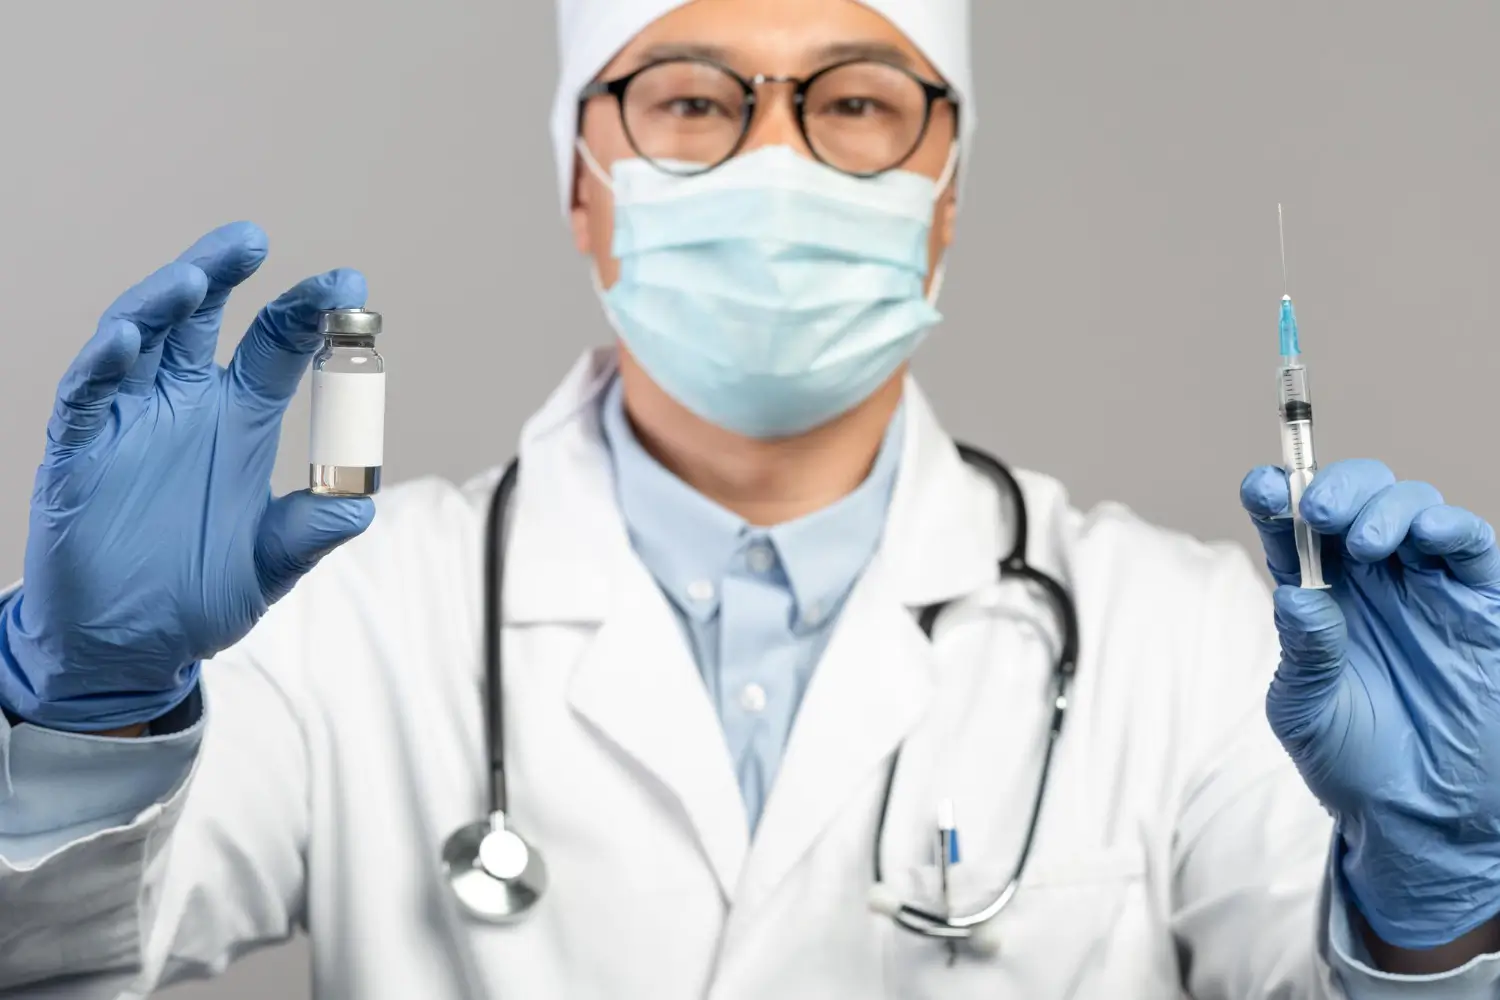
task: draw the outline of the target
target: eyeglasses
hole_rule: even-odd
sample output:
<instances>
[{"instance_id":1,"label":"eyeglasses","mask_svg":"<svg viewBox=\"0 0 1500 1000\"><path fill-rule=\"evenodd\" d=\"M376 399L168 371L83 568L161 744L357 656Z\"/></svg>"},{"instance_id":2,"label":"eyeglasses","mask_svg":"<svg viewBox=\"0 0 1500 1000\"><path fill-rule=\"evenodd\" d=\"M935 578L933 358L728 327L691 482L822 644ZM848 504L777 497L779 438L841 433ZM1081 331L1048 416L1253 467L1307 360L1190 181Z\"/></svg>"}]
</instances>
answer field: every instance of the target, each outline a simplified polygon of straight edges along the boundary
<instances>
[{"instance_id":1,"label":"eyeglasses","mask_svg":"<svg viewBox=\"0 0 1500 1000\"><path fill-rule=\"evenodd\" d=\"M580 93L580 123L583 104L597 96L615 97L627 138L635 154L667 173L686 175L706 173L734 156L743 145L753 121L760 84L795 84L792 98L798 126L810 151L821 163L857 177L872 177L900 166L916 151L926 134L936 102L946 100L957 110L957 97L950 87L932 82L894 64L865 59L834 63L805 78L759 75L748 79L710 60L683 57L654 62L616 79L591 84Z\"/></svg>"}]
</instances>

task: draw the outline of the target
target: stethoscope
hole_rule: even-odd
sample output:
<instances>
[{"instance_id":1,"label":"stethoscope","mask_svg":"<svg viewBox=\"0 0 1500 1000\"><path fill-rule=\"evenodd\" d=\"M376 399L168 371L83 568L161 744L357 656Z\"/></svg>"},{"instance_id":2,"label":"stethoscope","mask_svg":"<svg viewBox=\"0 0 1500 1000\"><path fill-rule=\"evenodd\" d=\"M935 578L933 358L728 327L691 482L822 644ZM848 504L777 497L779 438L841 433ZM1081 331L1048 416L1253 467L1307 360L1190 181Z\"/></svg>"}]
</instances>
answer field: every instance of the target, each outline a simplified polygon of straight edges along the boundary
<instances>
[{"instance_id":1,"label":"stethoscope","mask_svg":"<svg viewBox=\"0 0 1500 1000\"><path fill-rule=\"evenodd\" d=\"M443 845L443 868L462 911L476 921L504 925L518 922L528 914L546 890L547 870L540 854L514 826L509 816L504 752L503 671L501 641L506 521L520 463L513 460L502 475L489 508L485 573L485 704L490 773L488 816L457 829ZM1060 581L1026 562L1027 518L1023 495L1012 473L996 458L971 446L958 444L961 459L990 479L1002 494L1010 498L1014 523L1010 551L999 560L1000 575L1034 583L1045 595L1061 623L1061 645L1052 670L1051 715L1043 761L1020 853L1007 884L984 906L967 913L947 914L903 902L884 883L881 861L884 828L900 753L899 746L887 772L876 830L871 907L911 932L955 944L962 941L980 951L993 951L997 942L981 930L1014 900L1034 841L1055 749L1067 711L1069 689L1076 671L1079 644L1076 611L1072 600ZM930 642L937 618L951 601L922 607L917 619Z\"/></svg>"}]
</instances>

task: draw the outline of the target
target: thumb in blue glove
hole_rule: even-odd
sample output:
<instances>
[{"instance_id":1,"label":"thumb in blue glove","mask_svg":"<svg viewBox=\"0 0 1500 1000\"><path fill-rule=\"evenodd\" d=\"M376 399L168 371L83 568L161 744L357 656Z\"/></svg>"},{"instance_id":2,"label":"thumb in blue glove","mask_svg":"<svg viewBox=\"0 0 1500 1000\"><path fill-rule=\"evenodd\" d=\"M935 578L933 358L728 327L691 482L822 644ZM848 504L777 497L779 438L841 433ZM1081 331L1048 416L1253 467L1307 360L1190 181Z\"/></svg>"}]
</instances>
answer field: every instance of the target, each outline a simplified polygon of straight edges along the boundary
<instances>
[{"instance_id":1,"label":"thumb in blue glove","mask_svg":"<svg viewBox=\"0 0 1500 1000\"><path fill-rule=\"evenodd\" d=\"M320 497L306 491L299 491L271 501L257 531L254 555L256 573L267 604L277 602L326 554L350 538L362 532L370 523L373 507L369 500Z\"/></svg>"},{"instance_id":2,"label":"thumb in blue glove","mask_svg":"<svg viewBox=\"0 0 1500 1000\"><path fill-rule=\"evenodd\" d=\"M1355 735L1362 744L1374 741L1374 712L1348 660L1348 630L1343 610L1329 592L1282 585L1273 594L1275 624L1281 639L1282 657L1266 706L1273 730L1293 758L1310 766L1316 761L1328 767L1332 756L1317 752L1330 726L1343 726L1346 735ZM1304 774L1305 780L1324 789L1333 800L1323 803L1338 812L1356 803L1340 798L1341 784L1327 773Z\"/></svg>"}]
</instances>

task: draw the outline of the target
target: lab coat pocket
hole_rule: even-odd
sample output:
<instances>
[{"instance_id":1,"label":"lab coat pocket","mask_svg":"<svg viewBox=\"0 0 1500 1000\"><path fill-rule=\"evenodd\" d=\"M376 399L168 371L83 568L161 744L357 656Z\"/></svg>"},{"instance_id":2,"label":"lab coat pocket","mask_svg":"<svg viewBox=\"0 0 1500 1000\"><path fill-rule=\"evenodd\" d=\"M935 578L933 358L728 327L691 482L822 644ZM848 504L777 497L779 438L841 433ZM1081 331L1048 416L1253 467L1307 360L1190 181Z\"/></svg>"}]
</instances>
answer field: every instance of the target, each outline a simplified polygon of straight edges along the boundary
<instances>
[{"instance_id":1,"label":"lab coat pocket","mask_svg":"<svg viewBox=\"0 0 1500 1000\"><path fill-rule=\"evenodd\" d=\"M1138 844L1068 856L1061 852L1032 860L1011 903L981 931L990 947L982 951L961 943L953 959L946 943L891 925L887 968L888 996L902 1000L1002 1000L1061 1000L1080 997L1153 995L1149 959L1138 952L1148 947L1144 859ZM954 913L971 913L984 907L1007 887L1012 870L1004 864L977 863L957 865L949 874L949 895ZM943 898L939 873L934 865L910 869L896 885L906 901L941 911Z\"/></svg>"}]
</instances>

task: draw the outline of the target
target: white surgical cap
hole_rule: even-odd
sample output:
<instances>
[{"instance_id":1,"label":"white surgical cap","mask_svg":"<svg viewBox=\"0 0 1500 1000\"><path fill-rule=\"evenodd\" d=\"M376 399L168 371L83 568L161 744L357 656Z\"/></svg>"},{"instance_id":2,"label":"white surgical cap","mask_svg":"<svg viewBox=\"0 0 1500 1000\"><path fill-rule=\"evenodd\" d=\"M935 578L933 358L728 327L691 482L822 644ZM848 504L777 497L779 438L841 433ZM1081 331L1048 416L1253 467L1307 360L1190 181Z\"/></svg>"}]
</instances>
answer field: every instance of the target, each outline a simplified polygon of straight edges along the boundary
<instances>
[{"instance_id":1,"label":"white surgical cap","mask_svg":"<svg viewBox=\"0 0 1500 1000\"><path fill-rule=\"evenodd\" d=\"M558 9L559 78L552 118L552 129L562 207L565 215L571 207L579 93L622 48L651 23L691 0L556 0ZM886 18L915 44L954 90L962 101L961 123L963 146L969 149L976 120L969 51L969 0L861 0L865 5Z\"/></svg>"}]
</instances>

